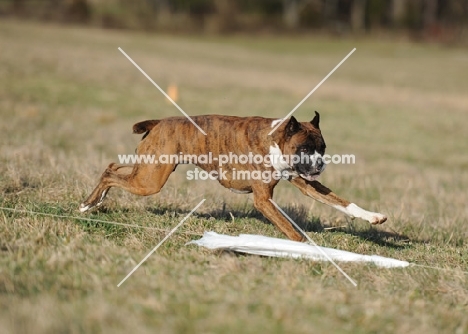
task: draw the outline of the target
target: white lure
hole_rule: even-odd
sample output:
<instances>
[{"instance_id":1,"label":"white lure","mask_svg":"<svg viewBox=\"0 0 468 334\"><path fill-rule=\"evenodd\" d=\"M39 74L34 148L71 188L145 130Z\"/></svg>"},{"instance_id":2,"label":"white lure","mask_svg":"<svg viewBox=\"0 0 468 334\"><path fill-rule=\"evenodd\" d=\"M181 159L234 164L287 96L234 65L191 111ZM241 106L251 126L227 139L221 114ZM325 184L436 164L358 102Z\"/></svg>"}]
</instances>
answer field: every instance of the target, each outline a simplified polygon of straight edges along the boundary
<instances>
[{"instance_id":1,"label":"white lure","mask_svg":"<svg viewBox=\"0 0 468 334\"><path fill-rule=\"evenodd\" d=\"M318 248L319 247L334 261L349 262L364 262L371 263L377 266L386 268L403 267L409 266L409 262L399 260L375 255L365 255L324 247L316 246L300 242L257 235L242 234L238 236L232 236L224 235L213 232L205 232L201 239L189 242L188 244L194 244L211 249L225 249L238 252L264 256L302 258L318 261L330 261Z\"/></svg>"}]
</instances>

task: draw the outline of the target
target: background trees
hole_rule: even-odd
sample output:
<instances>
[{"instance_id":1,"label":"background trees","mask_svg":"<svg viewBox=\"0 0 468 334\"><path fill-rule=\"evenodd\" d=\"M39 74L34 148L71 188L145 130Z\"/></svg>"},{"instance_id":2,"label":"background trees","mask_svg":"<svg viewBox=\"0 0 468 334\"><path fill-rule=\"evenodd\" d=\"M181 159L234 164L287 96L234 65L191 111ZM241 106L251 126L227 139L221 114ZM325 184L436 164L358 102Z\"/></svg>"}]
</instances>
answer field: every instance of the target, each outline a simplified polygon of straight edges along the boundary
<instances>
[{"instance_id":1,"label":"background trees","mask_svg":"<svg viewBox=\"0 0 468 334\"><path fill-rule=\"evenodd\" d=\"M106 27L117 28L192 32L225 33L241 31L276 31L298 32L312 30L329 32L339 34L361 34L378 31L410 31L414 37L420 37L453 40L463 37L468 25L468 0L258 0L254 1L244 0L50 0L36 1L32 0L5 0L0 3L0 15L96 25Z\"/></svg>"}]
</instances>

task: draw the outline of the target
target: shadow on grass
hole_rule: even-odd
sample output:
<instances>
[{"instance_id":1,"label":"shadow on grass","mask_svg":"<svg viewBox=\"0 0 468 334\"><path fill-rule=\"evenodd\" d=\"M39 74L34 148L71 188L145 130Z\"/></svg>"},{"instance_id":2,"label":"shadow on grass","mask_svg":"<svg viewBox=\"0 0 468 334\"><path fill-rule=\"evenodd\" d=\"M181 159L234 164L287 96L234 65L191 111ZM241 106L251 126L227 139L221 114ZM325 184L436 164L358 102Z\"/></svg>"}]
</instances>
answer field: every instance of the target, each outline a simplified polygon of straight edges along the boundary
<instances>
[{"instance_id":1,"label":"shadow on grass","mask_svg":"<svg viewBox=\"0 0 468 334\"><path fill-rule=\"evenodd\" d=\"M267 219L256 209L251 206L247 206L242 208L228 208L227 204L224 202L222 208L216 209L203 213L194 213L196 216L208 219L212 218L223 221L231 221L235 218L257 219L267 224L271 224L271 222ZM307 210L303 207L288 207L284 209L287 214L294 221L306 232L320 232L324 230L324 224L321 223L319 219L314 217L311 222L308 218ZM147 208L147 211L157 215L162 215L170 211L174 212L181 215L187 214L191 211L169 206L162 206L157 208Z\"/></svg>"},{"instance_id":2,"label":"shadow on grass","mask_svg":"<svg viewBox=\"0 0 468 334\"><path fill-rule=\"evenodd\" d=\"M428 241L420 240L414 240L405 235L394 232L381 230L379 227L369 226L365 229L358 229L352 223L345 227L337 227L324 223L317 217L310 217L306 208L302 206L289 206L283 209L290 218L302 229L306 232L322 233L329 228L329 233L343 233L358 237L364 241L371 242L380 246L398 249L402 249L412 247L408 242L417 243L423 243ZM236 218L256 219L266 224L272 224L261 213L250 205L240 208L233 208L224 203L221 208L202 213L195 212L193 215L198 217L207 219L214 218L217 220L229 222ZM162 204L157 207L146 208L146 211L154 215L160 216L170 212L182 216L186 215L191 211L175 206ZM98 212L107 214L122 213L127 213L134 210L123 208L117 209L111 208L101 207Z\"/></svg>"},{"instance_id":3,"label":"shadow on grass","mask_svg":"<svg viewBox=\"0 0 468 334\"><path fill-rule=\"evenodd\" d=\"M379 230L379 228L371 226L364 230L355 229L353 225L349 225L344 228L336 228L330 231L330 233L344 233L356 236L363 240L374 243L380 246L389 247L399 249L408 247L408 242L423 242L425 241L411 240L408 236L392 232ZM272 224L260 212L251 206L240 208L229 208L225 202L222 207L205 213L196 213L197 217L202 217L207 219L212 218L223 221L232 221L234 217L251 218L259 220L267 224ZM307 209L302 206L289 206L283 209L289 217L302 229L306 232L323 232L327 229L335 227L334 226L321 222L319 218L315 217L310 218ZM174 211L178 214L186 214L190 211L178 208L161 206L162 207L146 209L150 212L157 215L161 215L169 211Z\"/></svg>"},{"instance_id":4,"label":"shadow on grass","mask_svg":"<svg viewBox=\"0 0 468 334\"><path fill-rule=\"evenodd\" d=\"M368 241L376 244L380 246L392 248L397 249L403 249L412 247L409 242L416 243L423 243L427 241L419 240L413 240L405 235L392 232L379 230L377 227L370 226L364 230L355 230L352 228L346 228L345 233L356 236L365 241Z\"/></svg>"}]
</instances>

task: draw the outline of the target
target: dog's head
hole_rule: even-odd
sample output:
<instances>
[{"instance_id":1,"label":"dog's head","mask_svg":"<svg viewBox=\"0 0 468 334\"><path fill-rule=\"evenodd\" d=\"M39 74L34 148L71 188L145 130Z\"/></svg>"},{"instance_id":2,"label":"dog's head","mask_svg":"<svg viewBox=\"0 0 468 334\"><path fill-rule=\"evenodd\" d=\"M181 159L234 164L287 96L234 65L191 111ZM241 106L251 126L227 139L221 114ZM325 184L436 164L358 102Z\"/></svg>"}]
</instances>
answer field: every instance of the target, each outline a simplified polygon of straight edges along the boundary
<instances>
[{"instance_id":1,"label":"dog's head","mask_svg":"<svg viewBox=\"0 0 468 334\"><path fill-rule=\"evenodd\" d=\"M323 157L325 152L326 146L319 127L320 115L315 111L315 117L309 122L298 122L293 116L278 129L277 141L282 155L288 157L288 167L282 166L275 166L276 169L289 169L292 176L299 176L310 181L314 180L319 176L326 166Z\"/></svg>"}]
</instances>

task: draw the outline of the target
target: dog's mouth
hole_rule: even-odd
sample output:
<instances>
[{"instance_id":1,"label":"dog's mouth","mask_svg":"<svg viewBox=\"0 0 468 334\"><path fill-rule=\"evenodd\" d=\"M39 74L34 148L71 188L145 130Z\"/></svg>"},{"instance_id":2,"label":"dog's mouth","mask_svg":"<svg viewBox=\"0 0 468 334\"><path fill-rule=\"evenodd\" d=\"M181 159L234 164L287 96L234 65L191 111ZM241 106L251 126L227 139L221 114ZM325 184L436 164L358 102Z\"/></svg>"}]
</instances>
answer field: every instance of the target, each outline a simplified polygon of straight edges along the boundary
<instances>
[{"instance_id":1,"label":"dog's mouth","mask_svg":"<svg viewBox=\"0 0 468 334\"><path fill-rule=\"evenodd\" d=\"M300 176L301 177L304 179L308 180L309 181L313 181L317 179L319 177L320 173L321 172L317 172L315 173L306 175L301 173Z\"/></svg>"}]
</instances>

